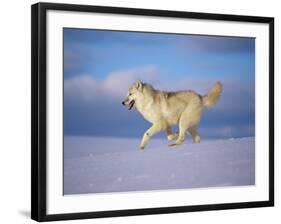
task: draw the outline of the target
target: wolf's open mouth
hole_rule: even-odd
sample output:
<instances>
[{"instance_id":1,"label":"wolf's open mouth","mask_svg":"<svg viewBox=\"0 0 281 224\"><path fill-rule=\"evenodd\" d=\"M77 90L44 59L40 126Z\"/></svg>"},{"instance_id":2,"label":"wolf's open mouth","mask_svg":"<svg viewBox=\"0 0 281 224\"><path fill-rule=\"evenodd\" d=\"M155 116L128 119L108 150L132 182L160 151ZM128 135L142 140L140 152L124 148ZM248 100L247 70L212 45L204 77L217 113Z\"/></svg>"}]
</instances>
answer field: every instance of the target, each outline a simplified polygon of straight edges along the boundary
<instances>
[{"instance_id":1,"label":"wolf's open mouth","mask_svg":"<svg viewBox=\"0 0 281 224\"><path fill-rule=\"evenodd\" d=\"M129 102L131 103L128 104L128 110L131 110L134 105L135 101L133 100Z\"/></svg>"}]
</instances>

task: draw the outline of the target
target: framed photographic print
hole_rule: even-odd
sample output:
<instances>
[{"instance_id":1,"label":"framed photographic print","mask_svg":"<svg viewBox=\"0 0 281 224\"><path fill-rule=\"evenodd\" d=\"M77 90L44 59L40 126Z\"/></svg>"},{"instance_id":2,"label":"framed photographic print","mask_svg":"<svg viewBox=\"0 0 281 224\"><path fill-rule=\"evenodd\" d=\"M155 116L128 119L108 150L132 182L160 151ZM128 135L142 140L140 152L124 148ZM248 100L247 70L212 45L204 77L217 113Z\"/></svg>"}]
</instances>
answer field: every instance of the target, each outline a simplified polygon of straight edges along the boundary
<instances>
[{"instance_id":1,"label":"framed photographic print","mask_svg":"<svg viewBox=\"0 0 281 224\"><path fill-rule=\"evenodd\" d=\"M34 220L43 221L154 214L274 206L274 18L143 9L45 3L32 4L32 202L31 215Z\"/></svg>"}]
</instances>

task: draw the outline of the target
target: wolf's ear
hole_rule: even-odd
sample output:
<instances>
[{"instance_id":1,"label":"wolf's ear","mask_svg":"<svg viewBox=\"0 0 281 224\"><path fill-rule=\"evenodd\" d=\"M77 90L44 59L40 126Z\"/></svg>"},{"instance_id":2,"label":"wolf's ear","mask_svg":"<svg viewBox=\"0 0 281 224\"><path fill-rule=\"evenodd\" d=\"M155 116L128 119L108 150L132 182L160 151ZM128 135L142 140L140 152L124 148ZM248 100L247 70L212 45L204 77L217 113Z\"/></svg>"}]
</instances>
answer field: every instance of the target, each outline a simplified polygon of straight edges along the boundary
<instances>
[{"instance_id":1,"label":"wolf's ear","mask_svg":"<svg viewBox=\"0 0 281 224\"><path fill-rule=\"evenodd\" d=\"M139 80L138 79L135 83L135 87L138 89L142 89L142 87L143 83Z\"/></svg>"}]
</instances>

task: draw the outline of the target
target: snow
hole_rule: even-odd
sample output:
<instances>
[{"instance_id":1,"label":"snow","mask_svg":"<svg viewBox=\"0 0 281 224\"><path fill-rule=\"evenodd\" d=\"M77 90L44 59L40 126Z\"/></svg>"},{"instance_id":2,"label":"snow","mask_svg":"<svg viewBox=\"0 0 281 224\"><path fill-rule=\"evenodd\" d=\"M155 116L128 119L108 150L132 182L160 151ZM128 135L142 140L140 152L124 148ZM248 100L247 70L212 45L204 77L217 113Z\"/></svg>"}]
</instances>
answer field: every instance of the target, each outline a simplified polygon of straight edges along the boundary
<instances>
[{"instance_id":1,"label":"snow","mask_svg":"<svg viewBox=\"0 0 281 224\"><path fill-rule=\"evenodd\" d=\"M193 144L188 138L183 145L169 148L167 139L152 139L149 143L145 150L138 149L139 139L112 138L94 137L75 137L69 136L64 138L64 194L104 193L113 192L143 191L177 189L192 188L220 187L250 185L255 185L255 138L251 137L236 139L212 140L204 140L199 144Z\"/></svg>"}]
</instances>

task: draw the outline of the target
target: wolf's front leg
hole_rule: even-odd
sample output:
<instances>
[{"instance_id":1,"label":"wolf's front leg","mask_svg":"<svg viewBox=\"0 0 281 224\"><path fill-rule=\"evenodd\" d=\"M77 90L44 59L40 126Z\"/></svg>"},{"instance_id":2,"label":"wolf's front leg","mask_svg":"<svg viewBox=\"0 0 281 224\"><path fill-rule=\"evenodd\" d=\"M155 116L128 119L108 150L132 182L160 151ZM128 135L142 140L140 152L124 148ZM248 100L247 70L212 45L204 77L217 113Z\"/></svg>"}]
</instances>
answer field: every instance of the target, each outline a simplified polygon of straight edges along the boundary
<instances>
[{"instance_id":1,"label":"wolf's front leg","mask_svg":"<svg viewBox=\"0 0 281 224\"><path fill-rule=\"evenodd\" d=\"M162 123L161 122L153 124L144 134L141 142L141 143L139 147L141 148L139 149L144 149L148 142L151 137L155 134L164 129L164 127Z\"/></svg>"}]
</instances>

